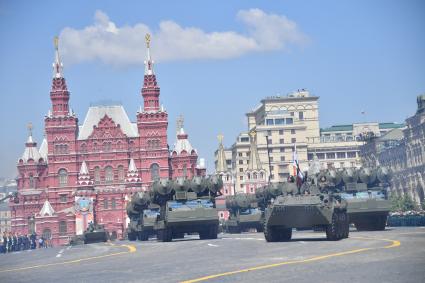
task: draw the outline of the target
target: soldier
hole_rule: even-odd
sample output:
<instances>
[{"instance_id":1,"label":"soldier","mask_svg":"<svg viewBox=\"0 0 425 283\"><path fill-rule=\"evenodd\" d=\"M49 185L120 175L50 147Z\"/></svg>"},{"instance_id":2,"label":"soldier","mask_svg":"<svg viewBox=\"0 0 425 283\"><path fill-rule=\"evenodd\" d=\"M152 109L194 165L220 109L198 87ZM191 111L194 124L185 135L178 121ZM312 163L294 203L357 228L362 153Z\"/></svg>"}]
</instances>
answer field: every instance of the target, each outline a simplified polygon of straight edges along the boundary
<instances>
[{"instance_id":1,"label":"soldier","mask_svg":"<svg viewBox=\"0 0 425 283\"><path fill-rule=\"evenodd\" d=\"M15 233L17 232L13 233L12 244L12 251L17 251L18 243L17 234Z\"/></svg>"},{"instance_id":2,"label":"soldier","mask_svg":"<svg viewBox=\"0 0 425 283\"><path fill-rule=\"evenodd\" d=\"M36 247L36 234L34 233L32 233L30 237L31 245L31 249L35 249Z\"/></svg>"},{"instance_id":3,"label":"soldier","mask_svg":"<svg viewBox=\"0 0 425 283\"><path fill-rule=\"evenodd\" d=\"M4 230L3 235L3 245L2 243L3 249L3 253L6 253L7 251L7 241L8 241L6 232Z\"/></svg>"},{"instance_id":4,"label":"soldier","mask_svg":"<svg viewBox=\"0 0 425 283\"><path fill-rule=\"evenodd\" d=\"M17 249L18 251L23 250L23 236L18 233L17 240L18 245L17 243Z\"/></svg>"},{"instance_id":5,"label":"soldier","mask_svg":"<svg viewBox=\"0 0 425 283\"><path fill-rule=\"evenodd\" d=\"M8 252L12 252L12 248L13 240L12 234L13 233L9 232L8 237L8 249L7 247Z\"/></svg>"}]
</instances>

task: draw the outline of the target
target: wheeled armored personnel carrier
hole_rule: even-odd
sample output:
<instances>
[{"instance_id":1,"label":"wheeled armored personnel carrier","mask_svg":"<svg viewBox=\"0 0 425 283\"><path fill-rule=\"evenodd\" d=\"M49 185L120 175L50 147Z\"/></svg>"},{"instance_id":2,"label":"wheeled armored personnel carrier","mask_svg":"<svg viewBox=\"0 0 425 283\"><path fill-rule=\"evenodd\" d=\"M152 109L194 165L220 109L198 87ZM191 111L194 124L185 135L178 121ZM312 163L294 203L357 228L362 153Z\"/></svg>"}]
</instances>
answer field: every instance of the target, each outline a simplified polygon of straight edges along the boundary
<instances>
[{"instance_id":1,"label":"wheeled armored personnel carrier","mask_svg":"<svg viewBox=\"0 0 425 283\"><path fill-rule=\"evenodd\" d=\"M176 180L163 179L155 181L151 187L151 191L142 196L138 193L134 195L127 208L127 212L129 217L134 224L130 229L131 236L134 240L134 235L141 235L138 239L146 239L145 233L148 221L154 222L152 230L156 232L158 241L168 242L175 238L183 238L186 233L198 233L201 239L213 239L217 238L219 220L217 211L215 207L215 198L218 194L222 186L222 180L214 176L207 178L196 177L191 180L180 178ZM145 212L151 204L157 205L159 207L155 217L149 218Z\"/></svg>"},{"instance_id":2,"label":"wheeled armored personnel carrier","mask_svg":"<svg viewBox=\"0 0 425 283\"><path fill-rule=\"evenodd\" d=\"M225 221L224 225L226 233L239 233L251 229L255 229L259 232L263 232L263 211L258 207L255 195L244 193L226 197L226 207L229 211L230 214L228 220Z\"/></svg>"},{"instance_id":3,"label":"wheeled armored personnel carrier","mask_svg":"<svg viewBox=\"0 0 425 283\"><path fill-rule=\"evenodd\" d=\"M83 238L84 244L88 244L102 242L107 242L108 238L108 232L104 229L103 225L96 224L92 223L90 223L87 229L83 234Z\"/></svg>"},{"instance_id":4,"label":"wheeled armored personnel carrier","mask_svg":"<svg viewBox=\"0 0 425 283\"><path fill-rule=\"evenodd\" d=\"M347 203L335 189L330 180L322 177L321 179L315 178L308 178L299 189L295 181L279 184L270 190L264 190L264 194L268 195L270 191L275 191L274 197L264 197L270 199L269 203L265 211L264 232L265 238L267 242L288 241L292 238L292 228L313 228L318 227L324 229L328 240L339 240L343 238L347 238L349 233L349 226L347 212Z\"/></svg>"},{"instance_id":5,"label":"wheeled armored personnel carrier","mask_svg":"<svg viewBox=\"0 0 425 283\"><path fill-rule=\"evenodd\" d=\"M391 207L391 203L388 197L386 188L389 187L389 183L391 175L391 171L385 167L379 167L378 169L370 168L361 168L360 170L348 169L342 171L342 177L345 187L342 197L347 201L348 205L347 209L350 222L354 224L357 230L366 230L371 231L384 230Z\"/></svg>"},{"instance_id":6,"label":"wheeled armored personnel carrier","mask_svg":"<svg viewBox=\"0 0 425 283\"><path fill-rule=\"evenodd\" d=\"M131 200L128 204L126 208L128 217L129 217L130 221L127 228L127 236L130 241L134 241L138 239L141 240L147 240L149 236L150 231L152 230L149 224L145 229L144 216L144 211L149 209L149 206L152 196L151 192L138 192L133 195Z\"/></svg>"}]
</instances>

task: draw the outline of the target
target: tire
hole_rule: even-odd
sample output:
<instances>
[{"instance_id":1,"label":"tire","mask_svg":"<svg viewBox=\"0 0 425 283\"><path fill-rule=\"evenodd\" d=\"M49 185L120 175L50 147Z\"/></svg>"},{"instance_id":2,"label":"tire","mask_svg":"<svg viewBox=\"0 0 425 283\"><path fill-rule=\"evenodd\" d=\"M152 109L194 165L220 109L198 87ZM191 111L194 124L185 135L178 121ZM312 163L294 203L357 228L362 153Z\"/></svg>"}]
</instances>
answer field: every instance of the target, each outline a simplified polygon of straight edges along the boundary
<instances>
[{"instance_id":1,"label":"tire","mask_svg":"<svg viewBox=\"0 0 425 283\"><path fill-rule=\"evenodd\" d=\"M349 232L349 219L347 214L344 210L344 212L340 212L340 218L342 230L342 237L340 238L348 238Z\"/></svg>"},{"instance_id":2,"label":"tire","mask_svg":"<svg viewBox=\"0 0 425 283\"><path fill-rule=\"evenodd\" d=\"M131 241L136 241L137 239L137 234L134 232L129 232L128 235L128 240Z\"/></svg>"},{"instance_id":3,"label":"tire","mask_svg":"<svg viewBox=\"0 0 425 283\"><path fill-rule=\"evenodd\" d=\"M292 228L284 228L280 233L280 237L279 237L280 239L278 240L286 242L291 240L292 236Z\"/></svg>"},{"instance_id":4,"label":"tire","mask_svg":"<svg viewBox=\"0 0 425 283\"><path fill-rule=\"evenodd\" d=\"M209 231L209 239L217 239L218 231L218 227L219 226L215 225L211 227Z\"/></svg>"},{"instance_id":5,"label":"tire","mask_svg":"<svg viewBox=\"0 0 425 283\"><path fill-rule=\"evenodd\" d=\"M171 242L172 240L172 232L171 230L166 228L167 229L162 229L158 231L158 241L165 242Z\"/></svg>"},{"instance_id":6,"label":"tire","mask_svg":"<svg viewBox=\"0 0 425 283\"><path fill-rule=\"evenodd\" d=\"M199 238L202 240L208 239L208 231L202 230L204 231L199 231Z\"/></svg>"},{"instance_id":7,"label":"tire","mask_svg":"<svg viewBox=\"0 0 425 283\"><path fill-rule=\"evenodd\" d=\"M375 222L375 227L374 227L376 231L384 231L386 226L387 219L387 215L383 215L375 217L377 218Z\"/></svg>"},{"instance_id":8,"label":"tire","mask_svg":"<svg viewBox=\"0 0 425 283\"><path fill-rule=\"evenodd\" d=\"M264 236L267 242L276 242L280 240L279 234L276 228L267 224L267 221L265 221L264 226Z\"/></svg>"},{"instance_id":9,"label":"tire","mask_svg":"<svg viewBox=\"0 0 425 283\"><path fill-rule=\"evenodd\" d=\"M339 218L338 213L334 211L332 215L332 219L330 224L326 226L326 234L327 240L334 241L339 240L338 236L339 230Z\"/></svg>"}]
</instances>

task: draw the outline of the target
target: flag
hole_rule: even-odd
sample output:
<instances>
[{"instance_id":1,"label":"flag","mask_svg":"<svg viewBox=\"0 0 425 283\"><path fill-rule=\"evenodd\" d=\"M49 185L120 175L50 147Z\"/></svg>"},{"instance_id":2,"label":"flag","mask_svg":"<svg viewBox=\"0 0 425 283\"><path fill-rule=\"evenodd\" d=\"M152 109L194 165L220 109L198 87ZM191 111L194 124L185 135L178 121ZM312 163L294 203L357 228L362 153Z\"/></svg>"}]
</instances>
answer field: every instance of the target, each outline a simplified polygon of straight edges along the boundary
<instances>
[{"instance_id":1,"label":"flag","mask_svg":"<svg viewBox=\"0 0 425 283\"><path fill-rule=\"evenodd\" d=\"M293 159L293 175L296 179L296 183L299 188L303 182L304 176L302 172L299 167L299 163L297 153L296 144L294 144Z\"/></svg>"}]
</instances>

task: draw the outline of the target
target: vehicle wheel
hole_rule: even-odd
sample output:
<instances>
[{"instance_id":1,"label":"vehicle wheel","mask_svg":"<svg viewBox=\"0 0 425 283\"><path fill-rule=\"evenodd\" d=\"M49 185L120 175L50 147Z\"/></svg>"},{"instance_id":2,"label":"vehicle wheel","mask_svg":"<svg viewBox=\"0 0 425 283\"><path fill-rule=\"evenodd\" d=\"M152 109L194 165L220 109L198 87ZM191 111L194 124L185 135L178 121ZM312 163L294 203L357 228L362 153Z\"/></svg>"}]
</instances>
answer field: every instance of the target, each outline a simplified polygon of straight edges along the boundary
<instances>
[{"instance_id":1,"label":"vehicle wheel","mask_svg":"<svg viewBox=\"0 0 425 283\"><path fill-rule=\"evenodd\" d=\"M199 237L202 241L203 240L208 238L208 231L202 230L204 231L199 231Z\"/></svg>"},{"instance_id":2,"label":"vehicle wheel","mask_svg":"<svg viewBox=\"0 0 425 283\"><path fill-rule=\"evenodd\" d=\"M332 215L332 219L330 224L326 226L326 233L327 239L333 241L338 240L338 229L339 223L338 219L339 219L337 212L334 211Z\"/></svg>"},{"instance_id":3,"label":"vehicle wheel","mask_svg":"<svg viewBox=\"0 0 425 283\"><path fill-rule=\"evenodd\" d=\"M264 227L262 226L257 226L256 231L259 232L264 232Z\"/></svg>"},{"instance_id":4,"label":"vehicle wheel","mask_svg":"<svg viewBox=\"0 0 425 283\"><path fill-rule=\"evenodd\" d=\"M345 211L340 213L340 217L342 229L342 238L348 238L349 232L349 219L347 214Z\"/></svg>"},{"instance_id":5,"label":"vehicle wheel","mask_svg":"<svg viewBox=\"0 0 425 283\"><path fill-rule=\"evenodd\" d=\"M210 228L209 233L209 239L217 239L218 230L218 226L216 225L214 225Z\"/></svg>"},{"instance_id":6,"label":"vehicle wheel","mask_svg":"<svg viewBox=\"0 0 425 283\"><path fill-rule=\"evenodd\" d=\"M267 222L265 222L264 227L264 235L267 242L275 242L279 241L279 235L277 230L275 227L267 225Z\"/></svg>"},{"instance_id":7,"label":"vehicle wheel","mask_svg":"<svg viewBox=\"0 0 425 283\"><path fill-rule=\"evenodd\" d=\"M141 232L140 232L139 236L139 240L142 241L147 241L149 237L149 234L147 232L143 231Z\"/></svg>"},{"instance_id":8,"label":"vehicle wheel","mask_svg":"<svg viewBox=\"0 0 425 283\"><path fill-rule=\"evenodd\" d=\"M382 216L377 216L375 222L375 230L380 231L381 231L385 230L387 219L387 215L380 215Z\"/></svg>"},{"instance_id":9,"label":"vehicle wheel","mask_svg":"<svg viewBox=\"0 0 425 283\"><path fill-rule=\"evenodd\" d=\"M128 239L129 241L133 241L137 240L137 234L134 232L129 232L128 235Z\"/></svg>"},{"instance_id":10,"label":"vehicle wheel","mask_svg":"<svg viewBox=\"0 0 425 283\"><path fill-rule=\"evenodd\" d=\"M290 241L292 236L292 228L284 228L280 233L280 237L279 237L280 239L278 240L282 241L287 242L285 241Z\"/></svg>"}]
</instances>

